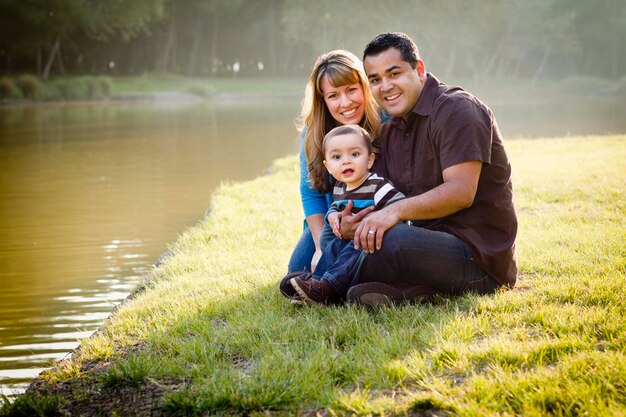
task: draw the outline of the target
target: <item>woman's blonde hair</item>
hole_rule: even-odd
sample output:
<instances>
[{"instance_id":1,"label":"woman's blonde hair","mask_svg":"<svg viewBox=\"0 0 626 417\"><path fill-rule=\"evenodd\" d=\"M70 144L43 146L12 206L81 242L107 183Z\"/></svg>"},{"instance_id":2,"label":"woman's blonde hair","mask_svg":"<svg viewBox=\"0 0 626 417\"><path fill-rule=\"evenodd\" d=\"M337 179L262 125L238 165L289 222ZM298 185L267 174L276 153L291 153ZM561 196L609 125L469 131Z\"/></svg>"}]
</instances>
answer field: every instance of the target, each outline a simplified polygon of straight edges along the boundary
<instances>
[{"instance_id":1,"label":"woman's blonde hair","mask_svg":"<svg viewBox=\"0 0 626 417\"><path fill-rule=\"evenodd\" d=\"M307 159L310 187L315 189L322 193L330 192L329 176L323 164L324 156L322 146L325 135L332 129L340 125L331 115L325 103L320 83L325 75L331 86L336 87L359 83L363 89L365 110L363 119L359 124L369 132L373 142L375 143L379 133L381 124L378 106L372 96L362 63L353 53L343 50L335 50L319 56L314 65L306 87L305 93L297 128L306 129L304 143L305 154Z\"/></svg>"}]
</instances>

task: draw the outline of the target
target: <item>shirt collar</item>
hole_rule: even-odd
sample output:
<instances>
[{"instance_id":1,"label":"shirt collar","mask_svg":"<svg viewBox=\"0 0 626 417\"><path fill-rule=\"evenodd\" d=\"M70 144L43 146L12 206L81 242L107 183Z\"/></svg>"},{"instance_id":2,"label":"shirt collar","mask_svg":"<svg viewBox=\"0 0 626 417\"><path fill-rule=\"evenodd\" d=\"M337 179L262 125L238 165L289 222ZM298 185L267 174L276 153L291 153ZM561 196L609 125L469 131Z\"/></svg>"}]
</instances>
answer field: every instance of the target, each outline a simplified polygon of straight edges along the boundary
<instances>
[{"instance_id":1,"label":"shirt collar","mask_svg":"<svg viewBox=\"0 0 626 417\"><path fill-rule=\"evenodd\" d=\"M417 102L406 120L410 125L417 115L422 116L428 116L432 113L434 98L436 94L437 88L440 82L432 73L426 73L426 80ZM405 123L403 117L393 117L390 121L391 124L396 127L404 127Z\"/></svg>"}]
</instances>

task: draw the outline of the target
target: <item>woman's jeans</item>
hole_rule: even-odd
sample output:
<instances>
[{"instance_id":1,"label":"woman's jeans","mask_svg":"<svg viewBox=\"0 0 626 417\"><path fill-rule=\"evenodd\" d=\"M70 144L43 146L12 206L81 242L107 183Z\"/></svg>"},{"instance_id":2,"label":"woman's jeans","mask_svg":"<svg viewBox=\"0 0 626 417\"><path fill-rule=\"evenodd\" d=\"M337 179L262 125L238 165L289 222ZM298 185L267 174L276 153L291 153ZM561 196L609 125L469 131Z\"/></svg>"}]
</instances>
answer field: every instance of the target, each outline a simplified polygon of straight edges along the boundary
<instances>
[{"instance_id":1,"label":"woman's jeans","mask_svg":"<svg viewBox=\"0 0 626 417\"><path fill-rule=\"evenodd\" d=\"M454 295L470 292L482 294L492 293L501 285L477 265L468 246L458 238L448 233L435 231L400 223L384 233L382 249L364 256L355 283L374 282L382 282L390 284L400 282L418 285L429 285L436 293Z\"/></svg>"},{"instance_id":2,"label":"woman's jeans","mask_svg":"<svg viewBox=\"0 0 626 417\"><path fill-rule=\"evenodd\" d=\"M310 229L306 226L291 256L288 266L288 273L303 271L311 271L311 261L315 251L315 247L312 235ZM320 246L323 250L331 239L335 237L329 225L326 224L320 236Z\"/></svg>"}]
</instances>

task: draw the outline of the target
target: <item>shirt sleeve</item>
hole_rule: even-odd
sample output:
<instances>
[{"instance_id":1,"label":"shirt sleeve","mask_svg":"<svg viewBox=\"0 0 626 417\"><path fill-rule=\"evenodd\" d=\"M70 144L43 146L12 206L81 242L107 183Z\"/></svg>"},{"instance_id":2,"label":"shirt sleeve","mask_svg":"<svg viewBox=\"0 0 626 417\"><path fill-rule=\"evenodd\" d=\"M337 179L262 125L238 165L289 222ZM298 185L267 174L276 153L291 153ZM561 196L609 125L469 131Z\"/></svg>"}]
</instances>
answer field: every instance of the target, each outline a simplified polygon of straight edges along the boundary
<instances>
[{"instance_id":1,"label":"shirt sleeve","mask_svg":"<svg viewBox=\"0 0 626 417\"><path fill-rule=\"evenodd\" d=\"M491 147L493 134L492 127L492 115L488 108L474 98L470 96L444 102L436 110L433 136L439 149L439 155L442 170L461 163L476 160L489 164L491 160Z\"/></svg>"},{"instance_id":2,"label":"shirt sleeve","mask_svg":"<svg viewBox=\"0 0 626 417\"><path fill-rule=\"evenodd\" d=\"M304 148L305 129L303 129L300 136L300 150L299 154L300 166L300 188L301 200L305 217L306 217L316 214L324 214L327 212L329 205L329 197L310 187L310 184L308 178L308 165ZM332 200L332 194L330 199Z\"/></svg>"},{"instance_id":3,"label":"shirt sleeve","mask_svg":"<svg viewBox=\"0 0 626 417\"><path fill-rule=\"evenodd\" d=\"M330 214L334 212L338 212L339 210L339 209L338 205L334 202L333 202L328 209L324 217L324 221L327 223L328 223L328 219L327 221L329 214Z\"/></svg>"},{"instance_id":4,"label":"shirt sleeve","mask_svg":"<svg viewBox=\"0 0 626 417\"><path fill-rule=\"evenodd\" d=\"M405 198L404 194L399 191L389 182L385 180L377 189L374 198L375 210L379 210L395 202Z\"/></svg>"}]
</instances>

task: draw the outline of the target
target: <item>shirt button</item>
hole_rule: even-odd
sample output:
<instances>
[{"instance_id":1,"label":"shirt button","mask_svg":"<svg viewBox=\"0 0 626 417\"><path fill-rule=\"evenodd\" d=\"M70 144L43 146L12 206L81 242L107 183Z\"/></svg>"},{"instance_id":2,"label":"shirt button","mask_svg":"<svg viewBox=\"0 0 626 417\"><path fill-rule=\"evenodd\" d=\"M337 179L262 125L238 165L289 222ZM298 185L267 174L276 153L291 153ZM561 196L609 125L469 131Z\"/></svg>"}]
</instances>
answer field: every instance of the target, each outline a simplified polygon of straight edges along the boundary
<instances>
[{"instance_id":1,"label":"shirt button","mask_svg":"<svg viewBox=\"0 0 626 417\"><path fill-rule=\"evenodd\" d=\"M408 137L410 134L410 132L405 132L404 135L406 137Z\"/></svg>"}]
</instances>

